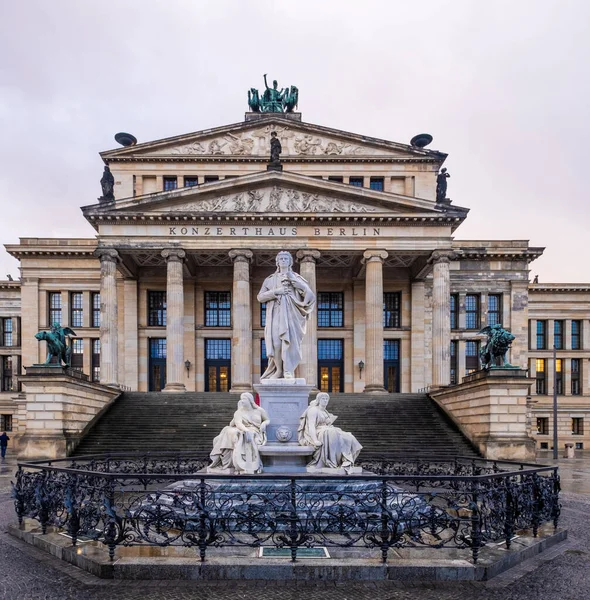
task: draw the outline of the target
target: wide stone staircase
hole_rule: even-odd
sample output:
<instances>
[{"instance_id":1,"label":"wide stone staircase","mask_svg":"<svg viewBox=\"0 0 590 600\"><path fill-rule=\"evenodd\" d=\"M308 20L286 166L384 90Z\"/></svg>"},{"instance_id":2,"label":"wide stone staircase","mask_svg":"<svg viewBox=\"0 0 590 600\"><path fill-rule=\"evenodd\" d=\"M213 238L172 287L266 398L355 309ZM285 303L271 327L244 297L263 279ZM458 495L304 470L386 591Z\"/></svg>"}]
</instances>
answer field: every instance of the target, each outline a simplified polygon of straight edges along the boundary
<instances>
[{"instance_id":1,"label":"wide stone staircase","mask_svg":"<svg viewBox=\"0 0 590 600\"><path fill-rule=\"evenodd\" d=\"M121 395L104 414L100 416L76 449L75 456L112 452L147 451L152 452L175 451L207 453L211 450L213 438L231 421L239 396L227 393L149 393L127 392ZM339 417L335 425L353 433L363 446L361 458L387 454L406 458L466 456L478 456L477 452L455 426L451 423L430 398L421 394L390 394L379 396L359 394L333 394L328 409Z\"/></svg>"}]
</instances>

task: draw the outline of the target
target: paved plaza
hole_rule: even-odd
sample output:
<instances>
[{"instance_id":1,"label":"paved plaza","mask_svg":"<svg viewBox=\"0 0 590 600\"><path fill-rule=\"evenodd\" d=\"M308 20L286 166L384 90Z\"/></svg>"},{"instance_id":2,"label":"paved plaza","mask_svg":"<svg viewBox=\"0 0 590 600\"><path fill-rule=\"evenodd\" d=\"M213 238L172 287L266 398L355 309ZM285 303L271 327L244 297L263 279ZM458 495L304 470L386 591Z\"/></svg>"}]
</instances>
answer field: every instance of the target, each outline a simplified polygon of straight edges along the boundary
<instances>
[{"instance_id":1,"label":"paved plaza","mask_svg":"<svg viewBox=\"0 0 590 600\"><path fill-rule=\"evenodd\" d=\"M149 600L154 599L166 600L195 598L207 600L236 600L256 595L259 599L288 600L313 595L314 599L385 600L461 600L465 599L490 600L523 600L527 599L578 600L590 597L590 469L590 457L559 461L564 490L562 494L563 508L561 524L569 529L569 539L536 558L485 583L464 583L417 585L392 581L380 583L362 582L320 582L316 583L238 582L234 581L207 583L182 581L142 582L101 580L56 559L9 536L5 531L8 524L16 520L10 494L10 482L16 466L16 459L9 457L0 466L0 598L42 600L97 599L108 598ZM551 459L541 459L549 464Z\"/></svg>"}]
</instances>

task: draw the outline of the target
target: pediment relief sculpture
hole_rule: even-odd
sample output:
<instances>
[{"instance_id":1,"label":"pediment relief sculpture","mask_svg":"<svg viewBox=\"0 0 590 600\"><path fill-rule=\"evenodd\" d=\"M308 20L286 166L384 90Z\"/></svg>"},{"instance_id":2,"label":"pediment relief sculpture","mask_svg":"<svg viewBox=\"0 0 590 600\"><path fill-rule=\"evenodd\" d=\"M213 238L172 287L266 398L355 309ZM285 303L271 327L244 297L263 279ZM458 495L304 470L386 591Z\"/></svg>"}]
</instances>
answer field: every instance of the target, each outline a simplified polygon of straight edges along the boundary
<instances>
[{"instance_id":1,"label":"pediment relief sculpture","mask_svg":"<svg viewBox=\"0 0 590 600\"><path fill-rule=\"evenodd\" d=\"M351 143L333 138L311 134L303 130L290 127L273 125L268 125L244 131L229 132L214 138L200 140L175 146L171 146L149 151L149 155L216 155L265 156L269 154L271 132L275 131L282 144L282 156L369 156L378 155L401 156L401 152L389 149Z\"/></svg>"},{"instance_id":2,"label":"pediment relief sculpture","mask_svg":"<svg viewBox=\"0 0 590 600\"><path fill-rule=\"evenodd\" d=\"M347 200L334 198L316 193L303 192L293 189L284 189L275 185L274 187L247 191L206 200L201 200L175 206L169 210L176 212L202 212L211 213L220 212L243 213L361 213L378 212L376 207L358 203Z\"/></svg>"}]
</instances>

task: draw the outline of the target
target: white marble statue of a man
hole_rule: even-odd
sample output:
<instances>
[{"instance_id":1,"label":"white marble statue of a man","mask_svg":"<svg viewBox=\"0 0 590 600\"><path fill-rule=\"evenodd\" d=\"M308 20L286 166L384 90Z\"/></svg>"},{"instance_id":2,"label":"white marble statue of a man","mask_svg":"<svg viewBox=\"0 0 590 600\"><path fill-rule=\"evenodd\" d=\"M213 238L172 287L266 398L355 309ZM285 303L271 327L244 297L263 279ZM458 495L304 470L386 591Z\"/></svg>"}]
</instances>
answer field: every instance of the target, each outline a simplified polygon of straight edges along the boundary
<instances>
[{"instance_id":1,"label":"white marble statue of a man","mask_svg":"<svg viewBox=\"0 0 590 600\"><path fill-rule=\"evenodd\" d=\"M314 307L316 298L307 281L292 270L293 259L289 252L283 251L276 256L277 271L265 279L258 296L258 301L266 304L265 344L268 361L268 367L260 379L292 379L296 368L301 361L301 346L308 318Z\"/></svg>"}]
</instances>

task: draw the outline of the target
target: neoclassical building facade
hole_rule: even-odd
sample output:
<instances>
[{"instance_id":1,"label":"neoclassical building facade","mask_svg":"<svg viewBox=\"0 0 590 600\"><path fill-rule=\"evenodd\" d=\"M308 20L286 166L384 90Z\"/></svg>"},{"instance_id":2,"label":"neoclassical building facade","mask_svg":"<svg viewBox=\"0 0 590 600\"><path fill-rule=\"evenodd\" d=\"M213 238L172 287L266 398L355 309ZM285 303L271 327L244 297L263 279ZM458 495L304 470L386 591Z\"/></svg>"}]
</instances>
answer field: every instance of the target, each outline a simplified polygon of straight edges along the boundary
<instances>
[{"instance_id":1,"label":"neoclassical building facade","mask_svg":"<svg viewBox=\"0 0 590 600\"><path fill-rule=\"evenodd\" d=\"M21 280L0 282L0 354L2 373L0 404L4 430L19 427L19 376L25 367L45 360L45 347L33 335L57 322L74 330L72 366L105 384L138 391L240 392L251 388L265 369L264 325L266 308L256 300L263 281L274 269L277 251L290 250L295 268L316 289L318 301L304 342L303 361L296 374L332 393L405 393L452 385L479 368L480 329L498 322L517 336L509 355L511 363L529 369L534 407L533 432L539 445L549 444L553 423L549 408L554 381L558 387L560 409L559 436L583 448L590 440L590 284L529 284L530 263L544 252L522 240L458 240L454 237L469 210L436 198L437 176L446 158L445 153L304 123L298 114L249 115L240 123L102 152L101 157L114 176L114 199L90 200L81 210L96 234L81 239L23 238L5 247L20 262ZM268 169L270 133L275 131L282 145L282 170ZM558 348L557 378L553 376L553 344Z\"/></svg>"}]
</instances>

